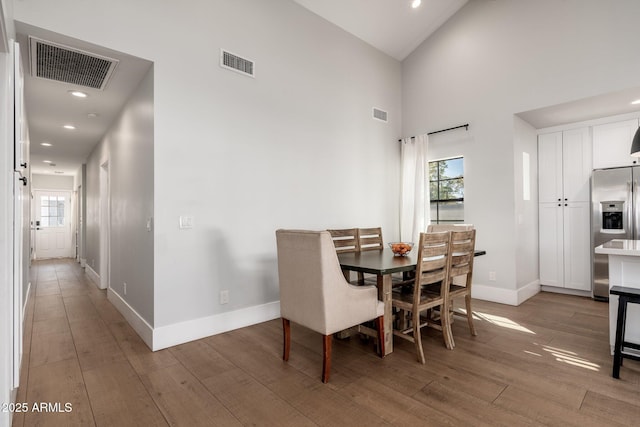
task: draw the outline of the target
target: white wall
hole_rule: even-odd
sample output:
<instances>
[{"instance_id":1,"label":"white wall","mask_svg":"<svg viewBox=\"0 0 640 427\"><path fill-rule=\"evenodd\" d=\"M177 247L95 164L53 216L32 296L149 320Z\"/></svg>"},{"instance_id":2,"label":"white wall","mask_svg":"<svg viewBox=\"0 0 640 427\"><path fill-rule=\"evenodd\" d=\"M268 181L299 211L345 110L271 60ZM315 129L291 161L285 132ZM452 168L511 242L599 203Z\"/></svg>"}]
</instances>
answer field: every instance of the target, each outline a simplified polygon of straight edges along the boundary
<instances>
[{"instance_id":1,"label":"white wall","mask_svg":"<svg viewBox=\"0 0 640 427\"><path fill-rule=\"evenodd\" d=\"M535 128L528 123L518 117L514 116L514 147L513 151L514 173L514 191L515 213L514 223L516 235L515 240L517 246L515 251L516 261L516 288L520 290L519 294L518 303L535 294L539 289L539 268L538 233L538 177L537 132Z\"/></svg>"},{"instance_id":2,"label":"white wall","mask_svg":"<svg viewBox=\"0 0 640 427\"><path fill-rule=\"evenodd\" d=\"M153 326L154 298L153 229L147 230L147 220L153 222L154 182L153 109L153 69L151 69L124 107L120 115L105 135L104 140L109 152L111 210L110 265L110 292L114 292L148 323ZM127 283L127 292L124 291L124 283Z\"/></svg>"},{"instance_id":3,"label":"white wall","mask_svg":"<svg viewBox=\"0 0 640 427\"><path fill-rule=\"evenodd\" d=\"M520 287L528 284L532 271L522 267L522 260L536 253L536 244L532 238L533 229L517 227L518 215L527 221L535 220L534 203L517 203L520 169L514 163L518 156L513 114L635 86L640 70L640 56L631 54L636 50L636 20L640 13L640 2L629 0L602 1L598 0L543 0L537 1L477 0L468 3L403 62L403 135L413 135L469 122L473 140L460 149L465 158L465 220L478 226L478 245L489 253L476 260L474 278L482 297L504 302L518 303ZM488 282L489 271L496 271L497 282Z\"/></svg>"},{"instance_id":4,"label":"white wall","mask_svg":"<svg viewBox=\"0 0 640 427\"><path fill-rule=\"evenodd\" d=\"M65 176L37 174L32 174L32 189L49 190L63 190L74 191L74 176Z\"/></svg>"},{"instance_id":5,"label":"white wall","mask_svg":"<svg viewBox=\"0 0 640 427\"><path fill-rule=\"evenodd\" d=\"M203 334L240 326L231 316L234 311L257 308L256 321L274 315L273 311L258 312L279 299L275 253L275 229L282 227L319 229L352 226L383 226L388 241L398 237L398 177L401 91L399 63L288 0L189 1L168 3L158 8L152 0L102 2L33 0L14 4L17 20L154 61L154 208L155 212L154 251L154 328L166 328L198 320ZM218 67L220 47L256 61L255 80ZM177 228L180 215L193 215L195 226L190 231ZM389 111L388 124L371 119L373 106ZM219 292L227 288L231 294L229 305L218 304ZM87 216L87 240L92 234Z\"/></svg>"},{"instance_id":6,"label":"white wall","mask_svg":"<svg viewBox=\"0 0 640 427\"><path fill-rule=\"evenodd\" d=\"M86 208L85 225L85 253L86 265L99 275L101 271L100 256L100 168L103 163L108 160L108 147L103 139L94 149L87 160L86 167L86 180L84 183L86 191L85 204Z\"/></svg>"}]
</instances>

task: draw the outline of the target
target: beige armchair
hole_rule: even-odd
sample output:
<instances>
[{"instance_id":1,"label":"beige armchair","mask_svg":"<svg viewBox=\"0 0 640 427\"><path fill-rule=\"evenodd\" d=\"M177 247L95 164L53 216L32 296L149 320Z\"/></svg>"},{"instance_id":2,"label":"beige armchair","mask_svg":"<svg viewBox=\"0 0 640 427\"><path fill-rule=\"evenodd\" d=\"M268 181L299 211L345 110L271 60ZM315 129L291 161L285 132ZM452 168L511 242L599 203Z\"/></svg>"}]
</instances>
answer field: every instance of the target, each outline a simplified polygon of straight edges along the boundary
<instances>
[{"instance_id":1,"label":"beige armchair","mask_svg":"<svg viewBox=\"0 0 640 427\"><path fill-rule=\"evenodd\" d=\"M375 286L355 286L348 283L342 273L331 236L329 231L276 230L280 295L280 304L284 338L283 360L288 361L290 349L290 321L315 331L323 335L323 364L322 381L326 383L329 379L331 363L331 340L332 334L362 323L375 319L378 333L378 351L382 358L384 354L384 337L383 322L384 304L377 298L377 290Z\"/></svg>"}]
</instances>

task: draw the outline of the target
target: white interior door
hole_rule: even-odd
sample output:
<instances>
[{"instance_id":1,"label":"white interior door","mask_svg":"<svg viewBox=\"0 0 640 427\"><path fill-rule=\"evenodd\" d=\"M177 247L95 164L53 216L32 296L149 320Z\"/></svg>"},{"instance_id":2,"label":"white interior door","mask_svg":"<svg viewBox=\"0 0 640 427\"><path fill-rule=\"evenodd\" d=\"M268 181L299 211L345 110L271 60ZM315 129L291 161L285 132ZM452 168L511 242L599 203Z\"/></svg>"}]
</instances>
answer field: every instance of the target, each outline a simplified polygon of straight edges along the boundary
<instances>
[{"instance_id":1,"label":"white interior door","mask_svg":"<svg viewBox=\"0 0 640 427\"><path fill-rule=\"evenodd\" d=\"M52 258L71 257L73 253L72 249L71 210L71 192L67 191L48 191L36 190L34 204L34 218L36 231L35 248L35 257L39 259Z\"/></svg>"}]
</instances>

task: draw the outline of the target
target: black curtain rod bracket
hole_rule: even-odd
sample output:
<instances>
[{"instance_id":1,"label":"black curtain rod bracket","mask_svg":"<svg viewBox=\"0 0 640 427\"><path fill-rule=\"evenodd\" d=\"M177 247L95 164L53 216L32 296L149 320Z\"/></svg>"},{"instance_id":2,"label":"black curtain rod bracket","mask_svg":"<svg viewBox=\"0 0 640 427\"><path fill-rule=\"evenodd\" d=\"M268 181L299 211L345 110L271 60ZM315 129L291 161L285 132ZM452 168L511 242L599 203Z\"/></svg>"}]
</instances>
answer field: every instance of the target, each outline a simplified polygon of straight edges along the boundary
<instances>
[{"instance_id":1,"label":"black curtain rod bracket","mask_svg":"<svg viewBox=\"0 0 640 427\"><path fill-rule=\"evenodd\" d=\"M433 131L434 132L430 132L426 135L431 135L443 132L445 132L457 129L464 128L467 132L470 124L464 124L462 125L461 125L445 129L441 130ZM411 139L415 139L415 136L412 136ZM399 142L403 141L400 138Z\"/></svg>"}]
</instances>

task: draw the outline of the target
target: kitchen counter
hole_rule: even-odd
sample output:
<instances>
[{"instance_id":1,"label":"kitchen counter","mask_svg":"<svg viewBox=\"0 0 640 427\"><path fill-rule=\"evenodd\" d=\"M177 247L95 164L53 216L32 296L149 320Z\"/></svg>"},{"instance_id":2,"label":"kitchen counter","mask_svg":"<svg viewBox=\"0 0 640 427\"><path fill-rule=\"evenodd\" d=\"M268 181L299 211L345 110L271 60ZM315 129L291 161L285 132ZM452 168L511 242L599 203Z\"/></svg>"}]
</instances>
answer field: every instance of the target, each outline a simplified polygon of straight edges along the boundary
<instances>
[{"instance_id":1,"label":"kitchen counter","mask_svg":"<svg viewBox=\"0 0 640 427\"><path fill-rule=\"evenodd\" d=\"M640 256L640 240L634 240L614 239L596 247L594 252L600 254L613 255L636 256Z\"/></svg>"},{"instance_id":2,"label":"kitchen counter","mask_svg":"<svg viewBox=\"0 0 640 427\"><path fill-rule=\"evenodd\" d=\"M615 239L598 246L594 250L595 253L608 255L609 261L609 289L613 286L622 286L640 289L640 240L631 240ZM627 311L627 321L625 329L626 340L632 342L640 344L640 306L636 304L629 304ZM615 338L615 332L618 301L618 296L614 295L610 295L609 302L609 313L610 343L612 355Z\"/></svg>"}]
</instances>

